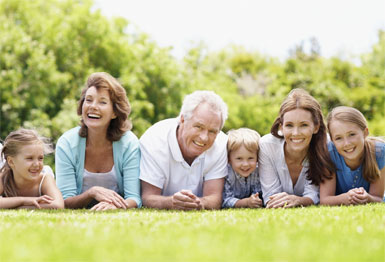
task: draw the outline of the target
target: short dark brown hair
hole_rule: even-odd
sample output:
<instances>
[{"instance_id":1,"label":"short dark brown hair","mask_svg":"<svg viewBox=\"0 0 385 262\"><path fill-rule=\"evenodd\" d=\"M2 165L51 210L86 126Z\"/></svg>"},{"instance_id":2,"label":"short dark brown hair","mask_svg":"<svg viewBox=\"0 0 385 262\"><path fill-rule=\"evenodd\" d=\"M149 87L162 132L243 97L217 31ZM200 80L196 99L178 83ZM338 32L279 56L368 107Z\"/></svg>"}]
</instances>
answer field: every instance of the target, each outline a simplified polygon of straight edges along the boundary
<instances>
[{"instance_id":1,"label":"short dark brown hair","mask_svg":"<svg viewBox=\"0 0 385 262\"><path fill-rule=\"evenodd\" d=\"M103 88L108 90L112 104L113 104L113 110L117 118L111 120L109 126L107 130L107 138L111 141L118 141L121 137L126 131L131 130L132 126L131 122L128 118L131 111L131 107L124 88L122 86L116 79L109 74L105 72L97 72L90 75L86 83L85 87L82 91L81 96L78 102L77 112L80 117L82 114L82 108L85 98L86 93L89 88L94 87L97 89ZM88 127L84 123L83 119L81 119L81 127L78 134L82 137L87 137Z\"/></svg>"}]
</instances>

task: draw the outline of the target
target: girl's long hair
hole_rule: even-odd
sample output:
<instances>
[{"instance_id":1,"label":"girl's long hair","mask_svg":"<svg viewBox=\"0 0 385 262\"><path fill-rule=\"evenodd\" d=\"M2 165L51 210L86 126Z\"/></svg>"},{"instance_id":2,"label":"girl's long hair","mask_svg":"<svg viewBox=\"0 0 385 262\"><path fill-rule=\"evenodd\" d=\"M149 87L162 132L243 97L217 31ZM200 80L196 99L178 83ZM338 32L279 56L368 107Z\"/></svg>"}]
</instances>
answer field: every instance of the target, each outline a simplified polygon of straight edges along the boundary
<instances>
[{"instance_id":1,"label":"girl's long hair","mask_svg":"<svg viewBox=\"0 0 385 262\"><path fill-rule=\"evenodd\" d=\"M384 141L379 138L367 136L364 141L364 150L362 166L363 168L363 178L367 181L371 183L378 179L380 176L380 171L376 160L375 143L377 141L385 143ZM329 133L331 138L333 137L330 131L330 126L331 122L337 120L337 121L346 122L352 123L356 125L364 132L367 128L367 122L363 114L358 110L354 108L345 106L340 106L335 108L328 114L327 119L327 125Z\"/></svg>"},{"instance_id":2,"label":"girl's long hair","mask_svg":"<svg viewBox=\"0 0 385 262\"><path fill-rule=\"evenodd\" d=\"M293 89L281 105L279 115L274 122L271 128L271 134L278 138L284 138L279 131L280 126L283 125L285 113L297 109L302 109L311 113L314 126L318 126L319 128L318 132L312 136L307 154L307 157L309 161L309 168L307 172L307 179L311 180L313 184L318 185L323 182L324 178L331 178L333 173L335 172L335 167L331 160L327 147L327 133L320 105L316 99L303 89Z\"/></svg>"},{"instance_id":3,"label":"girl's long hair","mask_svg":"<svg viewBox=\"0 0 385 262\"><path fill-rule=\"evenodd\" d=\"M39 136L37 132L33 130L21 128L17 130L10 133L5 139L3 147L1 151L1 156L5 161L4 165L0 170L0 174L3 186L3 196L8 197L12 197L17 196L17 189L14 177L13 171L8 162L8 157L15 157L21 151L23 146L37 143L42 145L44 149L44 153L50 153L53 151L51 146L45 138Z\"/></svg>"}]
</instances>

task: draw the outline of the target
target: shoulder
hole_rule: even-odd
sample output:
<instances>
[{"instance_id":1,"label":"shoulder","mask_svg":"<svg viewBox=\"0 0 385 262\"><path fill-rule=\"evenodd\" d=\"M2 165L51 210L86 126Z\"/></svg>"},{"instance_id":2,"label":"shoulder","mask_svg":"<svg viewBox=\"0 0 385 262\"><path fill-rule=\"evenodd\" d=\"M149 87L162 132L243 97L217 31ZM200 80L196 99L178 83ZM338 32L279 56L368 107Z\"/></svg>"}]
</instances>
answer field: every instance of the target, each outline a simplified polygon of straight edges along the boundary
<instances>
[{"instance_id":1,"label":"shoulder","mask_svg":"<svg viewBox=\"0 0 385 262\"><path fill-rule=\"evenodd\" d=\"M79 131L80 127L78 126L67 131L60 137L57 143L58 146L62 146L66 144L72 145L70 146L73 147L74 147L79 144L81 139L85 139L79 136Z\"/></svg>"},{"instance_id":2,"label":"shoulder","mask_svg":"<svg viewBox=\"0 0 385 262\"><path fill-rule=\"evenodd\" d=\"M274 136L271 134L265 134L259 141L259 146L262 148L268 148L275 149L279 149L279 147L278 146L283 144L284 143L284 139L278 138Z\"/></svg>"},{"instance_id":3,"label":"shoulder","mask_svg":"<svg viewBox=\"0 0 385 262\"><path fill-rule=\"evenodd\" d=\"M384 143L380 141L376 141L375 146L376 158L378 166L380 170L385 166L385 143Z\"/></svg>"},{"instance_id":4,"label":"shoulder","mask_svg":"<svg viewBox=\"0 0 385 262\"><path fill-rule=\"evenodd\" d=\"M113 141L113 146L114 156L119 157L125 158L132 154L133 153L139 154L139 141L135 134L134 133L130 131L126 131L118 141Z\"/></svg>"},{"instance_id":5,"label":"shoulder","mask_svg":"<svg viewBox=\"0 0 385 262\"><path fill-rule=\"evenodd\" d=\"M384 143L380 141L376 141L375 144L376 151L376 155L383 156L385 156L385 143Z\"/></svg>"},{"instance_id":6,"label":"shoulder","mask_svg":"<svg viewBox=\"0 0 385 262\"><path fill-rule=\"evenodd\" d=\"M116 141L116 143L123 147L125 147L133 145L138 145L139 143L139 141L136 135L131 131L126 131L118 141Z\"/></svg>"},{"instance_id":7,"label":"shoulder","mask_svg":"<svg viewBox=\"0 0 385 262\"><path fill-rule=\"evenodd\" d=\"M172 119L168 119L160 121L156 123L146 130L140 139L140 144L147 143L147 142L153 144L157 142L161 143L168 140L168 133L169 133L171 129L175 128L178 124L177 119L175 118L170 118Z\"/></svg>"},{"instance_id":8,"label":"shoulder","mask_svg":"<svg viewBox=\"0 0 385 262\"><path fill-rule=\"evenodd\" d=\"M208 151L213 153L215 154L216 152L226 150L227 152L227 141L228 137L227 136L224 132L220 131L217 136L212 146Z\"/></svg>"}]
</instances>

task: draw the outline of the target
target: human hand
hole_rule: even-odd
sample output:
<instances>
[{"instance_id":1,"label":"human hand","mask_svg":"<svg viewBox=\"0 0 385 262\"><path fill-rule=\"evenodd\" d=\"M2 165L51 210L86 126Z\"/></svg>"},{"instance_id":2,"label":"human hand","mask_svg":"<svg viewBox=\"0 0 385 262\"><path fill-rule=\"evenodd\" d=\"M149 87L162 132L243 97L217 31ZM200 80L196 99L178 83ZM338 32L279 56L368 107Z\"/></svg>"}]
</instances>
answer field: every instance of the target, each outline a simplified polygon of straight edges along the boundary
<instances>
[{"instance_id":1,"label":"human hand","mask_svg":"<svg viewBox=\"0 0 385 262\"><path fill-rule=\"evenodd\" d=\"M89 188L89 192L92 198L93 198L99 202L106 202L114 205L118 208L121 208L126 209L128 206L126 202L124 200L119 194L112 190L102 187L96 186Z\"/></svg>"},{"instance_id":2,"label":"human hand","mask_svg":"<svg viewBox=\"0 0 385 262\"><path fill-rule=\"evenodd\" d=\"M247 203L249 208L257 208L262 207L263 204L261 199L259 197L259 193L255 193L257 194L253 194L248 198L248 202Z\"/></svg>"},{"instance_id":3,"label":"human hand","mask_svg":"<svg viewBox=\"0 0 385 262\"><path fill-rule=\"evenodd\" d=\"M269 197L269 201L266 206L266 208L278 208L282 207L283 208L287 208L294 207L298 205L297 196L288 194L286 192L282 192L273 195Z\"/></svg>"},{"instance_id":4,"label":"human hand","mask_svg":"<svg viewBox=\"0 0 385 262\"><path fill-rule=\"evenodd\" d=\"M89 210L94 211L98 211L113 210L118 208L114 205L114 204L102 201L95 205Z\"/></svg>"},{"instance_id":5,"label":"human hand","mask_svg":"<svg viewBox=\"0 0 385 262\"><path fill-rule=\"evenodd\" d=\"M51 196L45 195L38 197L25 197L24 200L23 205L26 206L34 206L39 209L41 209L40 203L41 204L48 204L52 203L54 199Z\"/></svg>"},{"instance_id":6,"label":"human hand","mask_svg":"<svg viewBox=\"0 0 385 262\"><path fill-rule=\"evenodd\" d=\"M185 210L190 210L203 209L203 205L198 197L193 194L191 190L182 190L180 191L175 193L172 197L172 206L174 209Z\"/></svg>"},{"instance_id":7,"label":"human hand","mask_svg":"<svg viewBox=\"0 0 385 262\"><path fill-rule=\"evenodd\" d=\"M348 204L350 204L355 205L368 203L370 199L370 196L363 187L359 187L361 188L354 188L352 189L347 192L348 200Z\"/></svg>"}]
</instances>

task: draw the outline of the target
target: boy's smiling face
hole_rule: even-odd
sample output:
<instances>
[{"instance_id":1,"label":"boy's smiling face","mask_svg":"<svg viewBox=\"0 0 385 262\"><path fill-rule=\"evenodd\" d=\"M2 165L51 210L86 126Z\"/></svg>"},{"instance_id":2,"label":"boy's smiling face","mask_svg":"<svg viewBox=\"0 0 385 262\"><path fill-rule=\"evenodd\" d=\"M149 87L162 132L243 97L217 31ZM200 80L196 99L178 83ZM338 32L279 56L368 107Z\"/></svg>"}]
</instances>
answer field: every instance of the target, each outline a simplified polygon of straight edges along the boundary
<instances>
[{"instance_id":1,"label":"boy's smiling face","mask_svg":"<svg viewBox=\"0 0 385 262\"><path fill-rule=\"evenodd\" d=\"M229 158L229 162L236 173L243 177L247 177L256 169L257 161L257 152L252 152L246 149L245 145L241 145L238 149L230 152Z\"/></svg>"}]
</instances>

